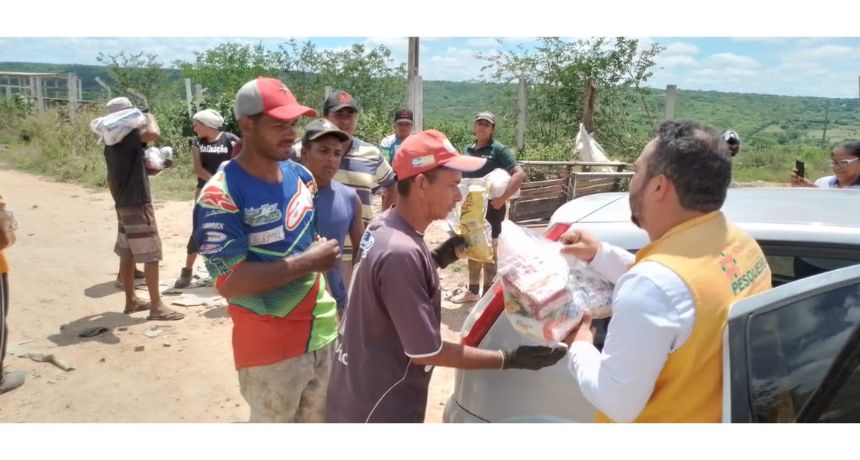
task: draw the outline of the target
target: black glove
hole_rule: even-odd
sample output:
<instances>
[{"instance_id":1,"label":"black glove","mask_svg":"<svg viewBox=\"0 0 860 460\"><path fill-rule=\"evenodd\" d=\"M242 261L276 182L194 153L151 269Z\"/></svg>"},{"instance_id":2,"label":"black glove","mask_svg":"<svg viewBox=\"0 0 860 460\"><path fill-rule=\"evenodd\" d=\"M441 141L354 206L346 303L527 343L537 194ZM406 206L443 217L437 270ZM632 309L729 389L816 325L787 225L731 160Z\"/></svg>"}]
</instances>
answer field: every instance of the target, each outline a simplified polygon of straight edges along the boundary
<instances>
[{"instance_id":1,"label":"black glove","mask_svg":"<svg viewBox=\"0 0 860 460\"><path fill-rule=\"evenodd\" d=\"M521 369L536 370L553 365L566 355L568 348L564 346L556 346L552 347L542 346L528 346L524 345L512 350L503 350L504 360L503 369Z\"/></svg>"},{"instance_id":2,"label":"black glove","mask_svg":"<svg viewBox=\"0 0 860 460\"><path fill-rule=\"evenodd\" d=\"M466 242L462 236L457 235L452 237L431 251L431 255L438 267L444 269L450 264L458 260L457 249L459 247L465 248Z\"/></svg>"}]
</instances>

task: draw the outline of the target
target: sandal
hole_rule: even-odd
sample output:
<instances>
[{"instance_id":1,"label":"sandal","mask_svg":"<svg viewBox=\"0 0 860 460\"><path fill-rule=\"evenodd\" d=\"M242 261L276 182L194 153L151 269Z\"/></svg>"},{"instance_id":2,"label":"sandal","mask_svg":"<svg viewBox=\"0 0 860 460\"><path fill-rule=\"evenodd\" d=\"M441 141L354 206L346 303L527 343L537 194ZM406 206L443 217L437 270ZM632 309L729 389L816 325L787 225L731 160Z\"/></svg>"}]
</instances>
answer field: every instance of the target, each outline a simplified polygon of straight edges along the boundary
<instances>
[{"instance_id":1,"label":"sandal","mask_svg":"<svg viewBox=\"0 0 860 460\"><path fill-rule=\"evenodd\" d=\"M147 321L174 321L183 319L185 316L185 314L174 311L169 312L164 314L156 315L151 315L147 317Z\"/></svg>"}]
</instances>

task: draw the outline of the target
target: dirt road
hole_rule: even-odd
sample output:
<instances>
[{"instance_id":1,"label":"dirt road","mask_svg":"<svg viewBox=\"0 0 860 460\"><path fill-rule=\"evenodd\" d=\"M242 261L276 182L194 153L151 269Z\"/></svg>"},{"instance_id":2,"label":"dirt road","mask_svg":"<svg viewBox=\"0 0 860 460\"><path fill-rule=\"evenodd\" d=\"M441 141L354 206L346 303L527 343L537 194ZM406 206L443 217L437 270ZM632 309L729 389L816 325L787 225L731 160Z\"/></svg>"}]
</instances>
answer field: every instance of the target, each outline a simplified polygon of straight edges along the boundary
<instances>
[{"instance_id":1,"label":"dirt road","mask_svg":"<svg viewBox=\"0 0 860 460\"><path fill-rule=\"evenodd\" d=\"M73 184L59 183L16 171L0 170L0 187L19 223L16 245L6 252L11 266L10 281L11 300L9 349L5 366L31 374L24 386L0 397L0 422L236 422L248 420L249 411L239 392L230 343L231 323L224 307L173 307L187 314L183 321L154 323L145 321L146 313L122 315L123 294L113 285L119 259L113 254L116 226L112 199L107 191L92 191ZM155 200L156 215L163 243L164 256L160 272L162 282L174 280L184 260L192 207L190 190L188 201ZM426 422L439 422L453 382L453 371L437 368L432 379ZM443 306L443 337L454 340L468 311L446 302ZM15 356L27 353L52 353L76 369L66 372L50 364ZM442 274L444 287L453 288L464 271L461 262ZM100 325L110 330L93 338L78 338L81 331ZM436 244L445 237L436 225L427 232L428 243ZM162 333L154 338L143 335L157 323ZM211 287L192 290L200 296L215 296ZM164 297L168 303L177 297Z\"/></svg>"}]
</instances>

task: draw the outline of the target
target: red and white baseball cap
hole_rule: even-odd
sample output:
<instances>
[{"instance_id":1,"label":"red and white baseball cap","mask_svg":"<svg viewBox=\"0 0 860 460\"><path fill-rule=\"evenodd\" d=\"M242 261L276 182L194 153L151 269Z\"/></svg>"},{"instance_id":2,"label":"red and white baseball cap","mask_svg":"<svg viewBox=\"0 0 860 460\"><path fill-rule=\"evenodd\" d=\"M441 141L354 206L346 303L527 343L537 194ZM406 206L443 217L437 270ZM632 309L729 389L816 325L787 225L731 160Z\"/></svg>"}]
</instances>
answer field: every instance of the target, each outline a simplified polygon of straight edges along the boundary
<instances>
[{"instance_id":1,"label":"red and white baseball cap","mask_svg":"<svg viewBox=\"0 0 860 460\"><path fill-rule=\"evenodd\" d=\"M234 105L234 115L237 120L243 117L256 115L262 113L280 120L292 120L304 116L316 117L316 113L314 109L300 104L287 86L278 79L265 77L259 77L244 84L238 91Z\"/></svg>"},{"instance_id":2,"label":"red and white baseball cap","mask_svg":"<svg viewBox=\"0 0 860 460\"><path fill-rule=\"evenodd\" d=\"M485 165L487 159L460 154L443 133L436 130L427 130L412 135L405 139L395 154L392 166L398 180L403 180L442 166L464 172L476 171Z\"/></svg>"}]
</instances>

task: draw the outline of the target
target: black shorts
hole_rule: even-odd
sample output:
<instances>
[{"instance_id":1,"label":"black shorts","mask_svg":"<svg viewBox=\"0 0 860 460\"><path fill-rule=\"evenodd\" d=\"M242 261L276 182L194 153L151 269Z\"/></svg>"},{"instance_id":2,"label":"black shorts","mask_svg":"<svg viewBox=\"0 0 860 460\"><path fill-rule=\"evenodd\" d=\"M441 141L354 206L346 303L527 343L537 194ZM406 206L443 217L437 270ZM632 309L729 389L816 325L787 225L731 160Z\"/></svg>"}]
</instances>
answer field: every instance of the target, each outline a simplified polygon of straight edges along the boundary
<instances>
[{"instance_id":1,"label":"black shorts","mask_svg":"<svg viewBox=\"0 0 860 460\"><path fill-rule=\"evenodd\" d=\"M506 204L499 209L495 209L488 201L487 205L488 209L487 208L486 218L491 226L491 235L493 239L498 238L501 232L502 227L502 223L505 218L506 212Z\"/></svg>"}]
</instances>

